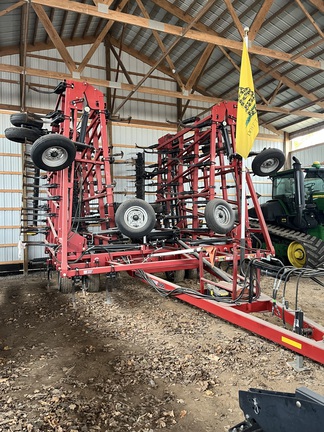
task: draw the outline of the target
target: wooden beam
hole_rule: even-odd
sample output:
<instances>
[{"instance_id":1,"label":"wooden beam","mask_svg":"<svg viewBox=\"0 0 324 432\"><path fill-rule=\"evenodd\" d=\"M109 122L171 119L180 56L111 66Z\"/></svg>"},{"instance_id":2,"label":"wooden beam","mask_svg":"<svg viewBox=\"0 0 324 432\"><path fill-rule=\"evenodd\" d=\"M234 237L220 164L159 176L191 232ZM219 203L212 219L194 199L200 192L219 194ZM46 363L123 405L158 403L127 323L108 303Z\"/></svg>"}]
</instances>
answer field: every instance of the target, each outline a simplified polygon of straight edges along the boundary
<instances>
[{"instance_id":1,"label":"wooden beam","mask_svg":"<svg viewBox=\"0 0 324 432\"><path fill-rule=\"evenodd\" d=\"M178 84L181 89L185 87L179 75L176 71L176 69L169 55L166 55L166 60L169 66L171 71L173 71L175 80L176 80ZM153 35L157 42L163 54L167 53L166 52L166 49L160 37L158 32L155 30L153 30ZM149 19L150 18L141 0L136 0L137 3L141 10L141 11L145 18Z\"/></svg>"},{"instance_id":2,"label":"wooden beam","mask_svg":"<svg viewBox=\"0 0 324 432\"><path fill-rule=\"evenodd\" d=\"M295 0L295 1L313 26L318 33L321 37L322 39L324 36L324 34L317 24L313 18L308 12L306 8L304 6L300 0Z\"/></svg>"},{"instance_id":3,"label":"wooden beam","mask_svg":"<svg viewBox=\"0 0 324 432\"><path fill-rule=\"evenodd\" d=\"M249 41L254 41L255 38L262 25L263 24L267 14L269 11L274 1L275 0L264 0L264 1L259 11L254 19L251 27L249 33Z\"/></svg>"},{"instance_id":4,"label":"wooden beam","mask_svg":"<svg viewBox=\"0 0 324 432\"><path fill-rule=\"evenodd\" d=\"M242 40L243 40L244 36L244 32L243 27L238 17L232 4L231 0L224 0L224 2L231 16L237 30L240 35Z\"/></svg>"},{"instance_id":5,"label":"wooden beam","mask_svg":"<svg viewBox=\"0 0 324 432\"><path fill-rule=\"evenodd\" d=\"M26 66L26 49L28 34L29 10L31 4L27 3L21 8L21 16L20 39L20 45L19 62L25 72ZM26 77L25 73L20 75L20 110L25 112L26 104Z\"/></svg>"},{"instance_id":6,"label":"wooden beam","mask_svg":"<svg viewBox=\"0 0 324 432\"><path fill-rule=\"evenodd\" d=\"M200 58L189 78L186 84L186 90L191 91L196 82L203 72L206 65L212 53L215 48L215 46L211 44L208 44Z\"/></svg>"},{"instance_id":7,"label":"wooden beam","mask_svg":"<svg viewBox=\"0 0 324 432\"><path fill-rule=\"evenodd\" d=\"M108 42L107 40L107 45L111 51L115 58L117 62L119 67L120 67L128 82L128 83L133 84L133 79L132 81L131 77L126 68L121 60L120 56L116 51L114 47L109 40Z\"/></svg>"},{"instance_id":8,"label":"wooden beam","mask_svg":"<svg viewBox=\"0 0 324 432\"><path fill-rule=\"evenodd\" d=\"M0 17L5 15L7 14L26 3L26 1L24 0L20 1L18 1L18 2L5 9L1 11L0 12Z\"/></svg>"},{"instance_id":9,"label":"wooden beam","mask_svg":"<svg viewBox=\"0 0 324 432\"><path fill-rule=\"evenodd\" d=\"M323 0L309 0L309 2L319 10L319 11L324 13L324 4Z\"/></svg>"},{"instance_id":10,"label":"wooden beam","mask_svg":"<svg viewBox=\"0 0 324 432\"><path fill-rule=\"evenodd\" d=\"M68 2L65 0L29 0L34 5L41 5L58 8L64 10L91 15L106 19L111 19L117 22L133 25L170 34L177 36L221 46L242 52L242 43L234 40L224 38L219 36L190 29L184 35L184 31L183 27L176 26L128 14L121 12L110 10L106 12L101 12L98 7L90 5L78 3L72 0ZM254 54L278 59L287 62L291 61L292 55L288 53L257 46L252 46L249 50L250 54ZM303 57L293 60L294 63L316 69L324 69L322 62L318 60L313 60Z\"/></svg>"},{"instance_id":11,"label":"wooden beam","mask_svg":"<svg viewBox=\"0 0 324 432\"><path fill-rule=\"evenodd\" d=\"M84 58L78 68L78 72L82 72L97 49L104 39L110 29L114 23L113 21L108 21L104 28L103 29L100 33ZM117 10L121 10L125 7L128 2L128 0L122 0L122 2L118 5Z\"/></svg>"},{"instance_id":12,"label":"wooden beam","mask_svg":"<svg viewBox=\"0 0 324 432\"><path fill-rule=\"evenodd\" d=\"M180 41L190 30L192 26L202 18L205 14L212 6L216 0L208 0L205 6L203 6L192 20L182 31L181 35L178 36L159 59L151 68L143 78L139 81L131 92L127 96L122 103L118 106L114 112L118 112L132 96L142 85L146 80L154 71L166 57Z\"/></svg>"},{"instance_id":13,"label":"wooden beam","mask_svg":"<svg viewBox=\"0 0 324 432\"><path fill-rule=\"evenodd\" d=\"M39 18L53 43L57 49L65 63L68 69L71 73L77 70L75 63L66 48L63 42L46 13L44 9L41 5L37 4L33 4L33 9L34 7L35 12Z\"/></svg>"},{"instance_id":14,"label":"wooden beam","mask_svg":"<svg viewBox=\"0 0 324 432\"><path fill-rule=\"evenodd\" d=\"M82 76L80 79L89 83L95 86L101 86L107 88L113 88L132 92L136 87L136 91L146 94L159 95L171 98L179 98L196 101L205 102L213 105L222 101L222 99L210 96L206 96L199 94L190 94L186 91L180 92L142 86L137 89L137 85L122 83ZM275 112L287 115L294 115L303 117L324 119L324 113L317 113L306 111L297 110L297 111L290 110L283 108L266 106L257 104L257 111ZM40 69L30 68L26 68L25 73L27 75L48 78L50 77L54 79L61 80L65 79L70 80L74 78L71 75L53 71L49 75L49 71L45 71ZM4 64L0 64L0 71L20 74L24 73L23 67Z\"/></svg>"},{"instance_id":15,"label":"wooden beam","mask_svg":"<svg viewBox=\"0 0 324 432\"><path fill-rule=\"evenodd\" d=\"M279 81L280 81L287 86L295 91L299 94L308 99L314 102L318 100L317 96L309 92L301 86L297 84L296 84L291 80L285 76L280 74L277 72L271 70L267 65L262 62L258 62L257 66L261 70L267 74L271 74L272 77ZM322 108L324 108L324 103L319 102L318 105ZM254 81L257 82L257 80Z\"/></svg>"},{"instance_id":16,"label":"wooden beam","mask_svg":"<svg viewBox=\"0 0 324 432\"><path fill-rule=\"evenodd\" d=\"M145 94L158 95L174 98L183 98L213 104L221 102L221 99L210 96L206 96L197 94L193 95L188 95L187 92L183 93L170 90L166 90L142 86L138 91ZM113 88L126 91L133 91L136 86L129 84L97 79L90 77L83 76L79 78L95 86L99 86ZM69 80L73 79L72 75L70 74L53 71L45 71L40 69L26 68L26 75L42 77L56 79L61 81L65 79ZM5 64L1 63L0 66L0 71L19 74L23 73L22 67Z\"/></svg>"},{"instance_id":17,"label":"wooden beam","mask_svg":"<svg viewBox=\"0 0 324 432\"><path fill-rule=\"evenodd\" d=\"M260 60L258 60L254 57L251 57L251 63L255 65L259 69L265 72L265 74L272 76L275 80L282 81L283 84L292 89L304 97L308 98L310 100L317 100L317 96L311 93L305 89L301 86L296 84L291 80L275 71L270 67ZM179 8L169 3L165 0L151 0L155 3L158 4L166 10L185 22L189 22L192 17L184 12ZM203 32L207 32L210 34L217 34L216 32L210 29L202 23L198 23L195 27L199 30ZM239 50L233 49L232 50L235 54L240 55L241 53ZM254 76L254 83L256 84L261 77L255 78ZM234 92L232 97L229 89L228 98L235 97ZM324 104L317 104L322 108L324 108ZM223 53L225 50L223 47L222 49ZM235 68L239 71L238 67ZM251 50L249 48L249 53ZM237 90L235 88L235 93Z\"/></svg>"}]
</instances>

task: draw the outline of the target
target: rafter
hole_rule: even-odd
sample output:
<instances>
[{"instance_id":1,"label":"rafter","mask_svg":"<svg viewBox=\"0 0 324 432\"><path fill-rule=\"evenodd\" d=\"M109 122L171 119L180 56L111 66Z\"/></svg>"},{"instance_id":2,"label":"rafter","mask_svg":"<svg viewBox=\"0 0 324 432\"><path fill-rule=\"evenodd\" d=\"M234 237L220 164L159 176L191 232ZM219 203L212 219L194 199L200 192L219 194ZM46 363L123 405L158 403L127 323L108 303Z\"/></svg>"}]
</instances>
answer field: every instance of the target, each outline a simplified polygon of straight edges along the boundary
<instances>
[{"instance_id":1,"label":"rafter","mask_svg":"<svg viewBox=\"0 0 324 432\"><path fill-rule=\"evenodd\" d=\"M267 14L269 11L274 1L275 0L265 0L262 5L259 11L254 19L249 32L249 41L254 41L254 40L260 29L263 24Z\"/></svg>"},{"instance_id":2,"label":"rafter","mask_svg":"<svg viewBox=\"0 0 324 432\"><path fill-rule=\"evenodd\" d=\"M114 47L108 39L107 44L108 46L115 58L118 64L126 78L129 84L133 84L133 81L130 76L126 68L121 60L120 56L116 51Z\"/></svg>"},{"instance_id":3,"label":"rafter","mask_svg":"<svg viewBox=\"0 0 324 432\"><path fill-rule=\"evenodd\" d=\"M60 54L70 72L76 71L76 65L73 60L66 48L62 40L58 34L52 23L48 17L43 7L38 4L33 4L32 6L47 32L50 38Z\"/></svg>"},{"instance_id":4,"label":"rafter","mask_svg":"<svg viewBox=\"0 0 324 432\"><path fill-rule=\"evenodd\" d=\"M212 53L215 48L215 46L211 44L208 44L200 58L189 78L186 84L186 90L191 91L196 82L203 72L206 65Z\"/></svg>"},{"instance_id":5,"label":"rafter","mask_svg":"<svg viewBox=\"0 0 324 432\"><path fill-rule=\"evenodd\" d=\"M208 103L212 105L221 102L221 99L211 96L206 96L199 94L188 94L188 92L180 92L143 86L137 89L135 85L99 79L84 76L80 79L96 86L101 86L107 88L113 88L131 92L135 90L141 93L153 95L159 95L167 97L204 102ZM24 68L20 66L15 66L7 64L0 64L0 71L19 74L19 75L25 73L26 75L46 78L50 77L59 80L68 80L73 78L71 74L52 71L51 72L33 68ZM320 113L298 110L293 110L277 107L270 107L257 104L257 110L262 111L279 113L287 115L294 115L302 117L315 118L324 120L324 113Z\"/></svg>"},{"instance_id":6,"label":"rafter","mask_svg":"<svg viewBox=\"0 0 324 432\"><path fill-rule=\"evenodd\" d=\"M193 25L201 19L212 6L216 0L208 0L207 4L203 7L200 10L188 25L182 30L182 34L178 37L175 40L168 48L160 58L151 68L148 72L139 82L123 101L116 109L115 112L118 112L132 96L142 85L146 80L154 71L161 63L166 57L180 41L190 30Z\"/></svg>"},{"instance_id":7,"label":"rafter","mask_svg":"<svg viewBox=\"0 0 324 432\"><path fill-rule=\"evenodd\" d=\"M19 62L21 67L22 65L23 72L20 76L20 100L21 110L25 112L26 104L26 76L25 72L26 68L26 48L28 33L29 12L30 4L25 4L21 9L21 17L20 40L20 45Z\"/></svg>"},{"instance_id":8,"label":"rafter","mask_svg":"<svg viewBox=\"0 0 324 432\"><path fill-rule=\"evenodd\" d=\"M179 75L176 71L176 69L169 55L168 56L167 54L165 58L169 66L171 71L174 71L174 77L178 84L180 88L184 88L184 85ZM165 52L166 54L166 49L160 37L158 32L155 30L152 31L153 35L161 50L164 56ZM142 13L145 18L150 19L150 17L145 8L141 0L136 0L137 3Z\"/></svg>"},{"instance_id":9,"label":"rafter","mask_svg":"<svg viewBox=\"0 0 324 432\"><path fill-rule=\"evenodd\" d=\"M236 28L238 31L242 39L244 38L244 32L243 27L238 17L232 4L231 0L224 0L224 2L232 18Z\"/></svg>"},{"instance_id":10,"label":"rafter","mask_svg":"<svg viewBox=\"0 0 324 432\"><path fill-rule=\"evenodd\" d=\"M295 0L295 1L313 26L318 33L323 39L324 35L324 34L317 24L313 18L308 12L306 8L304 6L300 0Z\"/></svg>"},{"instance_id":11,"label":"rafter","mask_svg":"<svg viewBox=\"0 0 324 432\"><path fill-rule=\"evenodd\" d=\"M311 100L317 100L317 96L311 93L300 85L296 85L292 80L288 79L285 75L281 75L263 62L252 57L250 62L268 75L272 76L275 80L283 82L287 87L291 88L298 93L303 96ZM155 3L157 3L166 10L186 22L190 21L191 16L185 13L180 9L166 1L167 0L151 0ZM214 34L219 35L215 31L210 29L202 23L195 24L195 28L203 32L210 34ZM235 54L240 55L240 51L236 49L231 49ZM230 89L226 97L230 97L232 89ZM250 53L254 48L249 48ZM256 80L254 77L255 83L258 79ZM324 106L320 105L323 109ZM290 56L293 57L292 53ZM236 69L239 70L238 66Z\"/></svg>"},{"instance_id":12,"label":"rafter","mask_svg":"<svg viewBox=\"0 0 324 432\"><path fill-rule=\"evenodd\" d=\"M98 48L99 46L102 42L113 24L110 20L105 26L88 51L78 68L78 72L81 73L87 65L89 62L91 58Z\"/></svg>"},{"instance_id":13,"label":"rafter","mask_svg":"<svg viewBox=\"0 0 324 432\"><path fill-rule=\"evenodd\" d=\"M319 11L324 13L324 4L323 0L308 0L312 5L316 7Z\"/></svg>"},{"instance_id":14,"label":"rafter","mask_svg":"<svg viewBox=\"0 0 324 432\"><path fill-rule=\"evenodd\" d=\"M0 17L3 16L20 7L26 3L25 0L21 0L23 1L18 1L18 2L5 9L1 11L0 12Z\"/></svg>"},{"instance_id":15,"label":"rafter","mask_svg":"<svg viewBox=\"0 0 324 432\"><path fill-rule=\"evenodd\" d=\"M242 51L242 46L241 42L236 41L217 36L214 34L200 32L195 30L189 29L184 36L182 27L166 24L156 21L116 11L110 10L107 12L101 12L97 7L89 5L82 5L72 0L68 2L64 0L29 0L34 6L35 4L53 7L74 12L87 14L107 19L111 19L123 23L130 24L148 29L160 31L177 36L223 46L230 49ZM263 56L267 56L271 58L276 58L283 61L290 62L292 55L281 51L269 49L257 46L250 47L250 53ZM292 61L303 66L308 66L312 68L323 69L322 63L318 60L312 60L302 57Z\"/></svg>"}]
</instances>

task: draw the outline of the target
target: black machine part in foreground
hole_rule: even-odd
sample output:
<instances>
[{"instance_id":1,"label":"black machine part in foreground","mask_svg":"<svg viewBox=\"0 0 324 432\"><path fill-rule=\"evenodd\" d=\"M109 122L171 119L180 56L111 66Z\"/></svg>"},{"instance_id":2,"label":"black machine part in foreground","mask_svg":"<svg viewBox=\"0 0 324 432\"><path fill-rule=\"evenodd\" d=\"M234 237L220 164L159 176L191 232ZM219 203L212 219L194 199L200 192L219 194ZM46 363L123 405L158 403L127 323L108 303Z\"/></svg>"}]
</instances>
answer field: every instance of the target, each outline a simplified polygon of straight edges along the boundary
<instances>
[{"instance_id":1,"label":"black machine part in foreground","mask_svg":"<svg viewBox=\"0 0 324 432\"><path fill-rule=\"evenodd\" d=\"M239 404L244 413L246 420L230 429L229 432L324 432L324 397L304 387L296 389L295 393L289 393L266 390L254 389L252 388L247 391L239 391Z\"/></svg>"}]
</instances>

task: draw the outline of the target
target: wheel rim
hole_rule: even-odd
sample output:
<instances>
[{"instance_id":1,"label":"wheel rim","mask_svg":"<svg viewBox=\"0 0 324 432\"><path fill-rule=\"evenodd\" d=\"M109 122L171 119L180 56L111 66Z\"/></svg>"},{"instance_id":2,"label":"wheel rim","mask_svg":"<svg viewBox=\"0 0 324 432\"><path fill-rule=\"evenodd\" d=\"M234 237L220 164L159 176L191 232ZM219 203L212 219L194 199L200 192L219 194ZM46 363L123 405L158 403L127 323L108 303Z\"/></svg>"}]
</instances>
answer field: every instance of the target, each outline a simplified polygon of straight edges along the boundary
<instances>
[{"instance_id":1,"label":"wheel rim","mask_svg":"<svg viewBox=\"0 0 324 432\"><path fill-rule=\"evenodd\" d=\"M133 206L128 209L127 210L124 215L124 220L128 227L135 229L141 228L145 226L147 224L148 220L148 215L146 211L142 208L138 206Z\"/></svg>"},{"instance_id":2,"label":"wheel rim","mask_svg":"<svg viewBox=\"0 0 324 432\"><path fill-rule=\"evenodd\" d=\"M306 252L302 244L297 242L292 242L288 247L287 254L289 261L294 267L301 268L305 266L306 262Z\"/></svg>"},{"instance_id":3,"label":"wheel rim","mask_svg":"<svg viewBox=\"0 0 324 432\"><path fill-rule=\"evenodd\" d=\"M222 205L218 205L216 209L214 214L215 218L216 221L219 225L224 226L230 223L232 219L231 216L231 214L228 208Z\"/></svg>"},{"instance_id":4,"label":"wheel rim","mask_svg":"<svg viewBox=\"0 0 324 432\"><path fill-rule=\"evenodd\" d=\"M261 164L260 169L261 169L263 173L270 173L276 170L280 164L280 163L279 159L275 158L270 158L266 160Z\"/></svg>"},{"instance_id":5,"label":"wheel rim","mask_svg":"<svg viewBox=\"0 0 324 432\"><path fill-rule=\"evenodd\" d=\"M43 163L50 167L58 167L62 165L67 161L68 157L68 153L64 148L56 146L52 146L54 147L50 147L44 151L42 155L42 159Z\"/></svg>"}]
</instances>

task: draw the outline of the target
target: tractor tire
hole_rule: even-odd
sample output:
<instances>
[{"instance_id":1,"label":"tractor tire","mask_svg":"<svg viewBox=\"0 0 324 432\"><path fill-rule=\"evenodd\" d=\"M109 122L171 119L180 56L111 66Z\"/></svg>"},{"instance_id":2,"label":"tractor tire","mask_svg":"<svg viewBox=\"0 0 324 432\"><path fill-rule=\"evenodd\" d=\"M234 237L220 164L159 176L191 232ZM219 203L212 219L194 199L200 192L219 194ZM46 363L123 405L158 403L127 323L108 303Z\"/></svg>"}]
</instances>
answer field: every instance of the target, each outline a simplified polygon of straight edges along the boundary
<instances>
[{"instance_id":1,"label":"tractor tire","mask_svg":"<svg viewBox=\"0 0 324 432\"><path fill-rule=\"evenodd\" d=\"M254 174L263 177L269 176L276 173L284 165L285 161L285 156L283 152L278 149L268 148L259 153L254 159L252 163L252 170Z\"/></svg>"},{"instance_id":2,"label":"tractor tire","mask_svg":"<svg viewBox=\"0 0 324 432\"><path fill-rule=\"evenodd\" d=\"M155 212L151 205L140 199L132 199L124 202L119 206L116 212L115 217L116 224L121 233L132 239L139 239L149 234L154 228L156 221Z\"/></svg>"},{"instance_id":3,"label":"tractor tire","mask_svg":"<svg viewBox=\"0 0 324 432\"><path fill-rule=\"evenodd\" d=\"M173 271L166 271L165 273L166 279L170 282L174 283L178 283L183 281L185 277L185 270L177 270Z\"/></svg>"},{"instance_id":4,"label":"tractor tire","mask_svg":"<svg viewBox=\"0 0 324 432\"><path fill-rule=\"evenodd\" d=\"M41 117L35 114L31 113L15 113L17 114L12 114L10 117L10 121L12 125L17 126L15 127L27 126L36 127L34 128L42 129L43 125L43 121Z\"/></svg>"},{"instance_id":5,"label":"tractor tire","mask_svg":"<svg viewBox=\"0 0 324 432\"><path fill-rule=\"evenodd\" d=\"M50 134L37 139L34 143L31 149L31 158L36 167L46 171L59 171L64 169L72 164L75 158L76 152L75 146L70 139L64 136L55 134Z\"/></svg>"},{"instance_id":6,"label":"tractor tire","mask_svg":"<svg viewBox=\"0 0 324 432\"><path fill-rule=\"evenodd\" d=\"M5 135L7 139L14 142L23 143L27 142L29 143L33 143L42 136L42 132L36 129L34 129L23 127L12 127L5 129Z\"/></svg>"},{"instance_id":7,"label":"tractor tire","mask_svg":"<svg viewBox=\"0 0 324 432\"><path fill-rule=\"evenodd\" d=\"M208 228L218 234L226 234L232 230L235 222L235 215L233 210L229 204L225 200L221 199L213 199L206 204L205 211L205 217Z\"/></svg>"}]
</instances>

